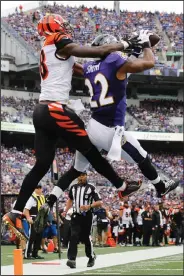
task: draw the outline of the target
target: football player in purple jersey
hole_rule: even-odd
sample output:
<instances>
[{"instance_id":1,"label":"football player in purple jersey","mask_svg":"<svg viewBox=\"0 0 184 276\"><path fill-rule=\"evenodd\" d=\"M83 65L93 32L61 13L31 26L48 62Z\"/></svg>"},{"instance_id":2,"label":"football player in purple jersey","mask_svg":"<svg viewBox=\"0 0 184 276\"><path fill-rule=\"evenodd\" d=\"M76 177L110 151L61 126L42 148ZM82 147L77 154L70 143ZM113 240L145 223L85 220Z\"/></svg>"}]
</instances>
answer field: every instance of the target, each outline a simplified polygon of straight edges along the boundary
<instances>
[{"instance_id":1,"label":"football player in purple jersey","mask_svg":"<svg viewBox=\"0 0 184 276\"><path fill-rule=\"evenodd\" d=\"M77 72L85 76L85 84L88 86L91 97L91 107L92 115L87 127L87 132L91 141L99 150L103 149L109 152L108 155L112 160L119 160L123 158L128 161L136 163L145 177L151 181L157 192L158 198L163 196L177 187L180 181L171 180L167 181L161 180L160 177L151 162L146 151L141 146L137 139L124 130L126 109L126 98L127 74L132 73L138 73L153 67L155 60L151 48L149 37L151 33L148 31L141 31L139 37L142 43L140 48L143 52L143 59L133 59L128 57L120 52L114 52L109 54L105 58L88 62L82 66L77 65ZM89 167L89 161L77 150L74 164L69 171L62 176L48 198L47 202L41 209L36 220L40 222L45 214L54 203L66 188L67 189L71 182ZM92 44L92 47L118 42L115 37L107 34L96 37ZM120 198L130 195L137 190L131 185L128 187L116 187ZM134 56L138 57L139 53L135 51Z\"/></svg>"}]
</instances>

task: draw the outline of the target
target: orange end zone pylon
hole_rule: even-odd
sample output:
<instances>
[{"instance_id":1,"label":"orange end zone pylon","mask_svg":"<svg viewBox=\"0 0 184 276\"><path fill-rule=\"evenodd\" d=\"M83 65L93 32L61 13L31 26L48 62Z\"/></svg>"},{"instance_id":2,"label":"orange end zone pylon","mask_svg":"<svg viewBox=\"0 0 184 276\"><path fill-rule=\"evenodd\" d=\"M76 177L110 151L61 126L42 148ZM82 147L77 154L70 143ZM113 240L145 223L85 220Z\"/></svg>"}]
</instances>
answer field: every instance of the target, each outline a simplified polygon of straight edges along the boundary
<instances>
[{"instance_id":1,"label":"orange end zone pylon","mask_svg":"<svg viewBox=\"0 0 184 276\"><path fill-rule=\"evenodd\" d=\"M14 257L14 275L23 275L23 258L22 249L14 249L13 253Z\"/></svg>"}]
</instances>

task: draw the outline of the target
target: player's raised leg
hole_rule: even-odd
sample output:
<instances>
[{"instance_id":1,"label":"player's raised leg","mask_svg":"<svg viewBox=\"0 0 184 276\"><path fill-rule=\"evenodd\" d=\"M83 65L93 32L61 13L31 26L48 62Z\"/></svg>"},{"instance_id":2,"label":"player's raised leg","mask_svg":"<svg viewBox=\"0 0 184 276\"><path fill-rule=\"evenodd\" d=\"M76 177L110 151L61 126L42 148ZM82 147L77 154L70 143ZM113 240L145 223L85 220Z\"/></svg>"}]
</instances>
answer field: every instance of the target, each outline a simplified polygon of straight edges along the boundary
<instances>
[{"instance_id":1,"label":"player's raised leg","mask_svg":"<svg viewBox=\"0 0 184 276\"><path fill-rule=\"evenodd\" d=\"M165 180L161 180L161 179L158 173L153 165L150 160L148 154L142 147L136 138L135 138L130 134L127 132L125 132L124 139L124 143L122 146L122 157L126 160L128 159L129 162L133 161L133 162L137 163L143 175L148 179L149 179L154 186L157 192L157 197L161 197L165 195L176 188L179 184L179 180L176 181L171 179L167 181ZM122 195L123 197L123 193L122 191Z\"/></svg>"},{"instance_id":2,"label":"player's raised leg","mask_svg":"<svg viewBox=\"0 0 184 276\"><path fill-rule=\"evenodd\" d=\"M96 170L99 173L105 177L119 190L126 190L128 186L132 186L131 193L137 191L141 185L140 181L128 181L122 178L116 173L112 167L105 158L103 158L98 150L91 142L84 127L83 121L72 111L65 106L63 106L63 114L61 111L61 115L57 112L58 115L56 120L57 128L57 135L62 137L66 141L69 146L77 149L85 158L83 163L84 167L79 169L73 167L59 179L57 186L53 190L47 201L48 204L42 206L35 221L35 227L38 232L42 231L42 226L40 223L49 211L49 207L52 207L55 202L61 195L65 189L67 189L71 182L79 176L81 172L80 171L84 171L89 162ZM58 119L63 117L62 116L65 116L65 122L63 122ZM53 118L57 117L52 112ZM67 116L68 118L68 124L67 121Z\"/></svg>"},{"instance_id":3,"label":"player's raised leg","mask_svg":"<svg viewBox=\"0 0 184 276\"><path fill-rule=\"evenodd\" d=\"M24 231L22 227L22 213L25 205L28 200L36 187L45 174L46 174L50 167L54 158L55 153L56 135L53 136L52 132L50 133L40 127L42 116L46 119L44 113L40 118L40 110L39 105L35 107L34 115L35 137L35 149L36 161L34 166L24 179L15 205L12 211L4 215L3 220L4 223L8 224L10 228L12 228L13 232L22 239L28 239L28 238Z\"/></svg>"}]
</instances>

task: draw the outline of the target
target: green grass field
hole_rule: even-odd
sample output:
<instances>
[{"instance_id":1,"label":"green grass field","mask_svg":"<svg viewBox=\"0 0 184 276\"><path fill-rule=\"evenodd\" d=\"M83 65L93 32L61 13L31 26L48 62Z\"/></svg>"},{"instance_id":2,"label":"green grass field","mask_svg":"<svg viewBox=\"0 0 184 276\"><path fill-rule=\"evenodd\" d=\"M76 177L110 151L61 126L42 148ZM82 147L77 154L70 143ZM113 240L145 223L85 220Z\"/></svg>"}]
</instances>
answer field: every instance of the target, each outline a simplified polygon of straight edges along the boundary
<instances>
[{"instance_id":1,"label":"green grass field","mask_svg":"<svg viewBox=\"0 0 184 276\"><path fill-rule=\"evenodd\" d=\"M89 271L89 270L84 271L80 272L80 275L183 275L183 254L179 254L170 256L153 259L131 263L119 265L108 267L104 264L103 268L94 269ZM95 252L98 258L99 255L103 254L118 253L130 251L137 251L145 249L151 249L151 247L120 247L118 246L114 248L95 248ZM1 246L1 265L4 266L13 264L13 251L15 248L15 246ZM58 259L58 254L51 253L43 254L40 250L39 254L45 257L45 261L50 261ZM78 252L78 257L81 257L85 256L84 247L83 245L79 245ZM61 255L62 259L67 259L67 253L66 255L67 250L65 249ZM33 262L33 260L24 260L24 264ZM34 260L34 262L40 262L40 260ZM79 273L69 274L70 275L74 275Z\"/></svg>"},{"instance_id":2,"label":"green grass field","mask_svg":"<svg viewBox=\"0 0 184 276\"><path fill-rule=\"evenodd\" d=\"M114 248L94 248L95 252L97 255L104 254L112 253L125 252L133 250L138 250L147 249L150 247L120 247L118 246ZM13 251L15 248L15 246L1 246L1 265L12 265L13 263ZM39 255L40 255L46 258L42 261L48 261L55 260L58 258L58 254L51 253L45 254L44 254L40 251L39 250ZM84 247L83 245L79 245L78 250L78 257L80 257L85 256ZM65 249L61 255L62 260L67 258L67 253L66 255L67 250ZM24 260L24 263L33 263L33 260ZM40 262L40 260L34 260L34 261L35 262Z\"/></svg>"},{"instance_id":3,"label":"green grass field","mask_svg":"<svg viewBox=\"0 0 184 276\"><path fill-rule=\"evenodd\" d=\"M109 275L107 274L116 275L174 275L184 275L183 266L183 257L182 253L177 255L171 256L155 259L145 261L141 261L129 264L115 266L98 269L90 271L82 272L79 274L84 275ZM71 274L74 275L76 274Z\"/></svg>"}]
</instances>

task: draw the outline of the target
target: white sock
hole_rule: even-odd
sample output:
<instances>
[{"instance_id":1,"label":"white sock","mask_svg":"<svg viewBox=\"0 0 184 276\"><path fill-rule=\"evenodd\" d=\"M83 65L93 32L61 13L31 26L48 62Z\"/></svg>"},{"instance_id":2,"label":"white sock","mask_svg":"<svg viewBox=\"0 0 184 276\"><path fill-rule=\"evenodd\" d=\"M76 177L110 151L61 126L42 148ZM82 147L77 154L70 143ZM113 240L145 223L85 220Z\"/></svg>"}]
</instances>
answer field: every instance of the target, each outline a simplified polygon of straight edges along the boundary
<instances>
[{"instance_id":1,"label":"white sock","mask_svg":"<svg viewBox=\"0 0 184 276\"><path fill-rule=\"evenodd\" d=\"M52 191L51 194L55 195L58 199L63 193L62 189L60 187L56 186L55 186Z\"/></svg>"},{"instance_id":2,"label":"white sock","mask_svg":"<svg viewBox=\"0 0 184 276\"><path fill-rule=\"evenodd\" d=\"M14 213L18 214L22 214L22 212L18 211L13 209L11 212Z\"/></svg>"},{"instance_id":3,"label":"white sock","mask_svg":"<svg viewBox=\"0 0 184 276\"><path fill-rule=\"evenodd\" d=\"M116 190L120 191L124 191L126 189L127 185L124 181L123 184L123 185Z\"/></svg>"},{"instance_id":4,"label":"white sock","mask_svg":"<svg viewBox=\"0 0 184 276\"><path fill-rule=\"evenodd\" d=\"M151 180L152 184L154 184L154 185L159 183L161 179L160 180L160 176L158 176L155 180Z\"/></svg>"}]
</instances>

